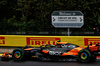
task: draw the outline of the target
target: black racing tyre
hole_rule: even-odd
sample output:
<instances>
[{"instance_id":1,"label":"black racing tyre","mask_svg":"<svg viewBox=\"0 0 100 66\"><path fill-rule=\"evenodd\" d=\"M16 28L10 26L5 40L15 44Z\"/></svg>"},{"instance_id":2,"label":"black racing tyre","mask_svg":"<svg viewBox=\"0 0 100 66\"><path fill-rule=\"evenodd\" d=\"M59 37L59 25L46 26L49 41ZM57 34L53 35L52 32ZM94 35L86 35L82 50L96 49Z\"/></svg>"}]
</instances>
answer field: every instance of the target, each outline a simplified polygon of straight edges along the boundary
<instances>
[{"instance_id":1,"label":"black racing tyre","mask_svg":"<svg viewBox=\"0 0 100 66\"><path fill-rule=\"evenodd\" d=\"M83 62L89 62L91 59L91 52L89 50L85 49L81 50L78 54L78 61Z\"/></svg>"},{"instance_id":2,"label":"black racing tyre","mask_svg":"<svg viewBox=\"0 0 100 66\"><path fill-rule=\"evenodd\" d=\"M20 61L24 59L25 54L24 50L20 48L17 48L13 50L12 54L12 58L16 61Z\"/></svg>"}]
</instances>

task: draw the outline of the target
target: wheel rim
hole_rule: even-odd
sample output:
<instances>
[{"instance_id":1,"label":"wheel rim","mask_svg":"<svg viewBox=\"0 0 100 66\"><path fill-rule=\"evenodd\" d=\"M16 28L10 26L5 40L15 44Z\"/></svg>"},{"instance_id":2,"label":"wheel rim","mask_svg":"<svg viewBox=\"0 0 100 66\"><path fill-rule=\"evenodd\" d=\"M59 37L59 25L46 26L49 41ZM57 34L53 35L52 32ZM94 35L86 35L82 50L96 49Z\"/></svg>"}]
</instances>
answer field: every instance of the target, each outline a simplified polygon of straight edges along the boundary
<instances>
[{"instance_id":1,"label":"wheel rim","mask_svg":"<svg viewBox=\"0 0 100 66\"><path fill-rule=\"evenodd\" d=\"M85 60L86 58L87 60L87 53L82 53L81 55L81 59Z\"/></svg>"},{"instance_id":2,"label":"wheel rim","mask_svg":"<svg viewBox=\"0 0 100 66\"><path fill-rule=\"evenodd\" d=\"M16 51L14 54L15 59L16 58L20 58L21 56L21 55L20 51Z\"/></svg>"}]
</instances>

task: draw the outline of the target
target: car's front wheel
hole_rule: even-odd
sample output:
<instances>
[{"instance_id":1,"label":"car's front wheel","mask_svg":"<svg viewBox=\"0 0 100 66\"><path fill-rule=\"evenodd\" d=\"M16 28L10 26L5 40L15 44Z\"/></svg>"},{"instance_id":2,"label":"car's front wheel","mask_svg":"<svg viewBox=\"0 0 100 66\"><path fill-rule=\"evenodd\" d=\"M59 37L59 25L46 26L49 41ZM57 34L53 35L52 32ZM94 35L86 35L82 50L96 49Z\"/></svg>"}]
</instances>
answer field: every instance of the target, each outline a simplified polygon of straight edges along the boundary
<instances>
[{"instance_id":1,"label":"car's front wheel","mask_svg":"<svg viewBox=\"0 0 100 66\"><path fill-rule=\"evenodd\" d=\"M14 49L12 53L12 57L15 61L19 61L24 59L24 54L25 56L24 51L24 50L20 48L15 48L17 49Z\"/></svg>"}]
</instances>

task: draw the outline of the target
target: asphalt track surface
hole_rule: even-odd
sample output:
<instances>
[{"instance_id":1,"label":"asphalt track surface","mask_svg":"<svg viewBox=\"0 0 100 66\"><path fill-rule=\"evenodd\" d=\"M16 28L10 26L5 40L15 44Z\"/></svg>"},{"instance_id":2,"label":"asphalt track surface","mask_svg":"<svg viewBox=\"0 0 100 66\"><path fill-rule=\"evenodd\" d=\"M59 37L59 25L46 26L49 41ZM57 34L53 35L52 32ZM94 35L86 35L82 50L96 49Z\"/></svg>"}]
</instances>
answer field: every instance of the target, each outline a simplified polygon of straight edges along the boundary
<instances>
[{"instance_id":1,"label":"asphalt track surface","mask_svg":"<svg viewBox=\"0 0 100 66\"><path fill-rule=\"evenodd\" d=\"M34 60L30 60L18 62L12 61L14 60L5 61L1 61L1 58L0 60L0 66L100 66L100 59L96 59L98 60L96 62L88 63L80 63L76 61L72 61L60 62L55 62L51 61L53 62L40 61Z\"/></svg>"}]
</instances>

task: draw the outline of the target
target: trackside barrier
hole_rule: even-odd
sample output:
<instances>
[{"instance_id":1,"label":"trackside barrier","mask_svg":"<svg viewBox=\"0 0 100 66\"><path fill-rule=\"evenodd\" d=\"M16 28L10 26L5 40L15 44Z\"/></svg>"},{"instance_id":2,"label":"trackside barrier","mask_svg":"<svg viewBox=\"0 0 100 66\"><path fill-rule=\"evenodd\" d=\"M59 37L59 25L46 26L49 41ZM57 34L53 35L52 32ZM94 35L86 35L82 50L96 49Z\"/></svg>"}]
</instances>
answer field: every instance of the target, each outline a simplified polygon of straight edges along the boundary
<instances>
[{"instance_id":1,"label":"trackside barrier","mask_svg":"<svg viewBox=\"0 0 100 66\"><path fill-rule=\"evenodd\" d=\"M39 47L40 45L47 44L51 44L55 45L57 41L57 40L61 40L63 42L67 42L75 44L80 46L84 46L84 47L88 46L88 44L92 43L97 44L95 43L100 43L100 36L31 36L17 35L0 35L0 46L11 46L22 47L26 45L29 45L35 47Z\"/></svg>"}]
</instances>

